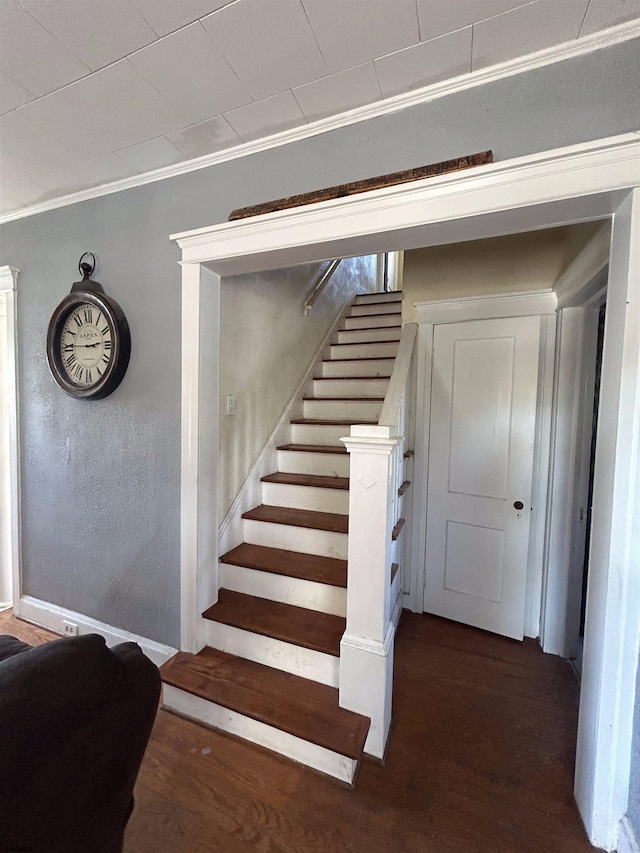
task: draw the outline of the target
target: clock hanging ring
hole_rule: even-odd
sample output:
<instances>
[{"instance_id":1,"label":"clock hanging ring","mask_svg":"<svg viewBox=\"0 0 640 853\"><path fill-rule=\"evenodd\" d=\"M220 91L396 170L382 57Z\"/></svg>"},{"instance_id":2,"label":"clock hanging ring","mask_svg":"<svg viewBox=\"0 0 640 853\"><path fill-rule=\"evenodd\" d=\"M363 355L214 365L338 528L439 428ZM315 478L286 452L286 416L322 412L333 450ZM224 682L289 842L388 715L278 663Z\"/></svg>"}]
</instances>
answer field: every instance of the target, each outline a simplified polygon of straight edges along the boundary
<instances>
[{"instance_id":1,"label":"clock hanging ring","mask_svg":"<svg viewBox=\"0 0 640 853\"><path fill-rule=\"evenodd\" d=\"M112 393L123 379L128 366L130 354L130 331L125 315L117 302L105 293L103 287L97 282L89 280L95 267L95 258L92 254L93 264L83 262L83 258L92 253L85 253L80 260L79 267L84 279L74 284L70 293L56 308L49 323L46 348L48 364L54 379L67 394L78 399L101 399Z\"/></svg>"}]
</instances>

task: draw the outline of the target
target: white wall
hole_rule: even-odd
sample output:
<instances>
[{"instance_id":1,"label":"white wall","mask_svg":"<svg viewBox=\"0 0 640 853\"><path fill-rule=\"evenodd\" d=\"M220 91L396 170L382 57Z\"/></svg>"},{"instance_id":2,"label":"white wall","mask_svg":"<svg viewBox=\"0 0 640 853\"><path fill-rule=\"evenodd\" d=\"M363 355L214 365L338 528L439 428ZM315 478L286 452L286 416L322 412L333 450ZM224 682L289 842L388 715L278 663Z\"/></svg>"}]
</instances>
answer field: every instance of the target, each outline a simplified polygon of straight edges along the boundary
<instances>
[{"instance_id":1,"label":"white wall","mask_svg":"<svg viewBox=\"0 0 640 853\"><path fill-rule=\"evenodd\" d=\"M7 319L6 298L4 293L0 293L0 606L11 600L11 572L9 526L9 487L8 407L7 392L8 378L6 374L7 366L7 330L6 325Z\"/></svg>"},{"instance_id":2,"label":"white wall","mask_svg":"<svg viewBox=\"0 0 640 853\"><path fill-rule=\"evenodd\" d=\"M404 256L403 309L403 322L415 322L418 316L412 305L418 301L432 300L534 290L552 287L562 273L597 230L601 223L587 223L581 225L506 236L478 241L406 251Z\"/></svg>"},{"instance_id":3,"label":"white wall","mask_svg":"<svg viewBox=\"0 0 640 853\"><path fill-rule=\"evenodd\" d=\"M220 517L224 517L284 411L294 392L310 366L310 362L344 303L346 293L357 282L367 292L376 288L376 256L343 260L307 317L303 312L304 303L328 263L304 265L268 272L223 279L221 298L220 430L219 447L220 471ZM226 415L225 400L228 394L236 397L236 413L233 418Z\"/></svg>"}]
</instances>

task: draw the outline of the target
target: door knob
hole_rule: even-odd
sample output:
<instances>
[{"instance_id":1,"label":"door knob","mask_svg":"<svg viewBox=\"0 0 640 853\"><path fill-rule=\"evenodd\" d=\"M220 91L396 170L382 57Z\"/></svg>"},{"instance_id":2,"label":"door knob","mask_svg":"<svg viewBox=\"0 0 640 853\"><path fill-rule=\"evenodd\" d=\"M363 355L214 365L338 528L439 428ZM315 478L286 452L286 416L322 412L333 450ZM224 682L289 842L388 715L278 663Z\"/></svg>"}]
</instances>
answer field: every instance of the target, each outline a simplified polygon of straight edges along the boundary
<instances>
[{"instance_id":1,"label":"door knob","mask_svg":"<svg viewBox=\"0 0 640 853\"><path fill-rule=\"evenodd\" d=\"M514 508L519 511L520 509L521 511L524 507L524 504L520 501L519 500L514 502Z\"/></svg>"}]
</instances>

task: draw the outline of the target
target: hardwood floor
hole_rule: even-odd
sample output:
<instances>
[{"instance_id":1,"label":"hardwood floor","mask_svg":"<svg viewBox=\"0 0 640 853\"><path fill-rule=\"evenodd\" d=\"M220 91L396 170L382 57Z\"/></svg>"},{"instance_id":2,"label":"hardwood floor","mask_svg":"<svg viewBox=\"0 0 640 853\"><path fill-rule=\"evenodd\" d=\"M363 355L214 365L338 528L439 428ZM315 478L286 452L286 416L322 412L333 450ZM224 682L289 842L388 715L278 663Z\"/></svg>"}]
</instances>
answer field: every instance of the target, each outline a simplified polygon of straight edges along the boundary
<instances>
[{"instance_id":1,"label":"hardwood floor","mask_svg":"<svg viewBox=\"0 0 640 853\"><path fill-rule=\"evenodd\" d=\"M160 711L137 784L136 807L127 829L125 853L413 853L587 853L594 850L588 843L572 795L578 695L578 686L566 661L542 654L534 640L519 643L436 618L405 613L396 640L394 719L385 766L365 761L353 790L255 746ZM35 644L54 636L0 613L0 632L11 633Z\"/></svg>"}]
</instances>

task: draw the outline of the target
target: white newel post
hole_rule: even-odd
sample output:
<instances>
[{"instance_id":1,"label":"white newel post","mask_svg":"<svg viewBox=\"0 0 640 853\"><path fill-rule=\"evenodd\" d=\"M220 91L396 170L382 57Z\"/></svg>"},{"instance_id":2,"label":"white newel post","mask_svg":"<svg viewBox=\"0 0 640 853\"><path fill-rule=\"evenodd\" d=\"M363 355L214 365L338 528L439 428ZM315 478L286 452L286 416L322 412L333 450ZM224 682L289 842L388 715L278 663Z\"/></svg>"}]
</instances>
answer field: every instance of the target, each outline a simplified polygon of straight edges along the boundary
<instances>
[{"instance_id":1,"label":"white newel post","mask_svg":"<svg viewBox=\"0 0 640 853\"><path fill-rule=\"evenodd\" d=\"M349 437L342 439L350 455L350 479L347 614L346 631L341 642L340 673L340 706L371 718L371 725L364 752L379 758L383 757L391 720L394 633L390 618L391 576L391 539L393 502L389 498L394 485L394 452L398 439L391 428L376 426L353 426Z\"/></svg>"}]
</instances>

